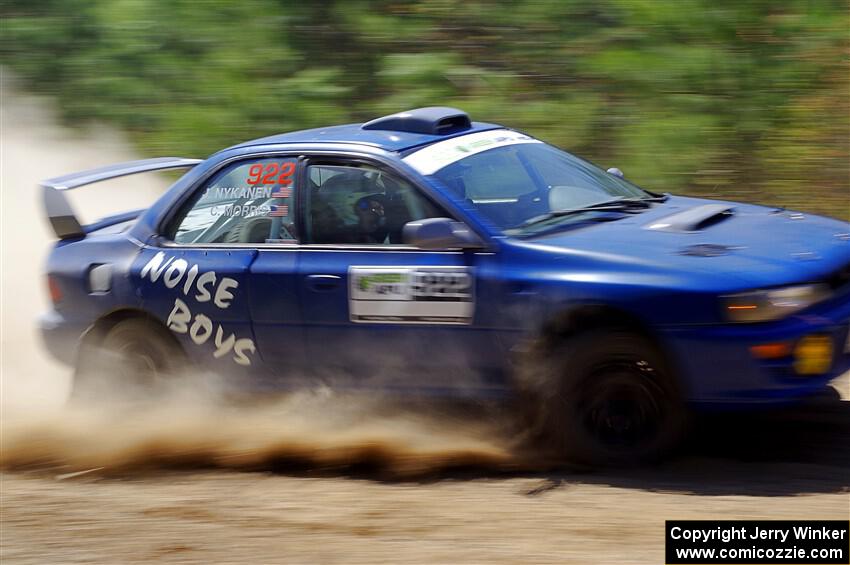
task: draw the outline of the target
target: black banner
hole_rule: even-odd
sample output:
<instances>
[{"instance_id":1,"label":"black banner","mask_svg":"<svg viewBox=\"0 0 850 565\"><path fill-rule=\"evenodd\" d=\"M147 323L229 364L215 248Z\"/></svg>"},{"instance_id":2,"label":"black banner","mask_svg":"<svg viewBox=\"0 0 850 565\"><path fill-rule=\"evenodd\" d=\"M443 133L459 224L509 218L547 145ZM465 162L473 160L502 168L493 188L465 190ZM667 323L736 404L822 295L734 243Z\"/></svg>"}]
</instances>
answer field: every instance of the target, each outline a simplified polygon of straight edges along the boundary
<instances>
[{"instance_id":1,"label":"black banner","mask_svg":"<svg viewBox=\"0 0 850 565\"><path fill-rule=\"evenodd\" d=\"M666 521L665 546L665 563L669 565L684 564L690 565L707 564L804 564L817 565L850 564L850 522L838 520L743 520L733 521L691 520Z\"/></svg>"}]
</instances>

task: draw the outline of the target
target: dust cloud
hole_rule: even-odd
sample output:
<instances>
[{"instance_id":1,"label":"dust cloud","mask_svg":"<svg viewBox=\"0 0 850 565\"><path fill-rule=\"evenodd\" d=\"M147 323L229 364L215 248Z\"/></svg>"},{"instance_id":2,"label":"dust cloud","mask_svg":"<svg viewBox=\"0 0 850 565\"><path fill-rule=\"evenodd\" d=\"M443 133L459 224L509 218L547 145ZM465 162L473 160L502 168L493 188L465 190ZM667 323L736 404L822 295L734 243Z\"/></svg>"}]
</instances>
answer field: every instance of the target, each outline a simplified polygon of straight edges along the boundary
<instances>
[{"instance_id":1,"label":"dust cloud","mask_svg":"<svg viewBox=\"0 0 850 565\"><path fill-rule=\"evenodd\" d=\"M363 468L402 477L481 464L490 468L513 468L516 464L507 443L493 426L448 414L397 406L386 400L316 391L250 403L229 403L207 385L183 389L154 405L128 406L109 397L87 407L64 405L70 389L70 369L52 361L41 347L36 330L38 316L49 307L42 268L53 238L41 206L38 181L70 172L136 158L125 140L112 130L97 126L76 132L56 125L57 119L46 101L16 93L13 80L4 71L2 93L2 177L0 181L2 220L2 375L0 379L0 469L38 469L61 473L98 469L98 473L151 471L162 468L270 469L291 465L314 471ZM91 186L70 194L82 221L91 221L104 215L147 206L167 187L166 179L153 175L142 175Z\"/></svg>"},{"instance_id":2,"label":"dust cloud","mask_svg":"<svg viewBox=\"0 0 850 565\"><path fill-rule=\"evenodd\" d=\"M0 69L2 80L0 112L0 225L0 351L2 355L0 386L0 405L4 408L15 405L38 407L61 405L69 392L70 371L50 359L41 347L37 333L37 319L49 306L43 268L46 256L54 239L42 207L38 181L72 172L136 158L121 135L102 127L94 126L81 133L56 126L56 115L45 100L20 94L14 90L14 80L5 69ZM76 211L83 221L91 221L105 215L148 206L167 186L166 180L154 175L145 175L92 186L69 194Z\"/></svg>"},{"instance_id":3,"label":"dust cloud","mask_svg":"<svg viewBox=\"0 0 850 565\"><path fill-rule=\"evenodd\" d=\"M495 426L442 411L438 418L433 407L419 411L414 407L395 405L385 400L338 395L326 390L292 394L272 401L230 402L201 397L194 392L173 395L155 405L138 406L104 403L91 407L73 406L30 414L15 413L2 423L1 470L43 470L61 474L94 469L101 475L147 473L162 469L186 469L293 470L313 473L362 471L379 477L413 478L446 471L486 468L491 471L518 469L516 460Z\"/></svg>"}]
</instances>

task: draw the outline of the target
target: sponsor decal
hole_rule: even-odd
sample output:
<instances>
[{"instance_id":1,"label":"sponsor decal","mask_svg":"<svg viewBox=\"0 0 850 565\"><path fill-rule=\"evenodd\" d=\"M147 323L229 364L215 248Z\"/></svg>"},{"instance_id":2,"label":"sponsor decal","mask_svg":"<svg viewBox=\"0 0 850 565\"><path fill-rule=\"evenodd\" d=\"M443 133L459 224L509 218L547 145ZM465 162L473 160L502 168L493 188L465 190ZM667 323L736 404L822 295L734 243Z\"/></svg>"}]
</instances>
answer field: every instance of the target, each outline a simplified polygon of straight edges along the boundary
<instances>
[{"instance_id":1,"label":"sponsor decal","mask_svg":"<svg viewBox=\"0 0 850 565\"><path fill-rule=\"evenodd\" d=\"M474 133L431 144L407 156L404 161L420 173L424 175L429 175L449 165L466 157L497 147L526 143L542 143L542 142L519 132L503 129Z\"/></svg>"},{"instance_id":2,"label":"sponsor decal","mask_svg":"<svg viewBox=\"0 0 850 565\"><path fill-rule=\"evenodd\" d=\"M350 267L349 272L349 302L350 318L353 322L366 323L471 324L474 310L473 288L473 277L469 267Z\"/></svg>"},{"instance_id":3,"label":"sponsor decal","mask_svg":"<svg viewBox=\"0 0 850 565\"><path fill-rule=\"evenodd\" d=\"M188 300L200 303L212 302L218 309L227 309L234 298L235 292L239 285L235 279L228 277L219 277L215 271L200 271L198 264L189 265L186 260L173 257L166 258L165 252L159 252L143 267L140 274L141 279L163 284L167 289L174 289ZM219 359L229 354L233 362L245 366L251 365L250 357L256 350L253 340L246 338L239 338L233 333L226 332L221 325L202 313L193 314L187 300L177 297L165 325L172 331L179 334L187 334L193 343L200 346L212 340L214 347L213 357Z\"/></svg>"}]
</instances>

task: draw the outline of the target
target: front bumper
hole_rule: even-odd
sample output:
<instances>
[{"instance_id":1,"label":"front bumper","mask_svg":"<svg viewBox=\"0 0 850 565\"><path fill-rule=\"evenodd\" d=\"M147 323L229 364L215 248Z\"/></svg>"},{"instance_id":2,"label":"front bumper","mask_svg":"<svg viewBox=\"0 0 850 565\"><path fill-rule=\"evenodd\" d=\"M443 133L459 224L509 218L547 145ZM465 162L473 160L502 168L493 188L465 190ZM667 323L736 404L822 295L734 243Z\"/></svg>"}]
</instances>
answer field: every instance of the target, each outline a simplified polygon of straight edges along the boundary
<instances>
[{"instance_id":1,"label":"front bumper","mask_svg":"<svg viewBox=\"0 0 850 565\"><path fill-rule=\"evenodd\" d=\"M713 326L682 326L663 330L663 336L682 380L686 396L690 403L697 405L769 404L791 402L805 397L821 389L830 381L850 369L850 293L841 298L832 300L814 310L776 322L761 324L728 324ZM831 357L822 370L812 374L800 374L802 364L798 357L803 348L797 346L810 335L831 343ZM767 344L785 344L788 348L789 354L769 359L758 358L750 348Z\"/></svg>"}]
</instances>

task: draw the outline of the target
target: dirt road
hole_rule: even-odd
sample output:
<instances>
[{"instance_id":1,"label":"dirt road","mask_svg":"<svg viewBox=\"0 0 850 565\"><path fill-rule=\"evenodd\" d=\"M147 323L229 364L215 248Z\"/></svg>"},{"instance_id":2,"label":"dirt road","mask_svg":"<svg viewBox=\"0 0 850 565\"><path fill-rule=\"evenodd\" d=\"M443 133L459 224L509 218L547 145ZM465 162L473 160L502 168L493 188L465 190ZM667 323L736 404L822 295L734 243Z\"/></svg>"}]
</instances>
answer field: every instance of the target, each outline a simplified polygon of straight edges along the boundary
<instances>
[{"instance_id":1,"label":"dirt road","mask_svg":"<svg viewBox=\"0 0 850 565\"><path fill-rule=\"evenodd\" d=\"M225 413L205 411L189 402L172 412L135 420L125 413L71 414L59 409L67 390L68 372L45 359L31 329L43 302L41 264L48 240L33 186L42 177L133 157L120 138L105 130L76 135L56 126L46 105L3 91L2 124L2 443L0 447L0 562L11 563L255 562L266 563L663 563L663 520L693 518L848 518L850 455L850 383L847 375L835 383L845 401L828 398L789 413L700 420L694 437L678 456L658 467L591 474L543 471L512 453L509 438L456 414L382 412L380 418L370 418L372 404L359 402L337 405L327 399L289 400L283 405ZM152 197L162 186L135 182L118 194L105 188L85 196L88 210L127 209ZM334 410L319 409L327 401Z\"/></svg>"},{"instance_id":2,"label":"dirt road","mask_svg":"<svg viewBox=\"0 0 850 565\"><path fill-rule=\"evenodd\" d=\"M847 486L850 463L850 402L827 402L817 407L779 416L702 422L702 431L679 457L659 467L592 474L506 472L484 465L415 480L381 480L380 468L332 467L319 471L287 466L264 472L148 470L103 477L100 471L69 478L39 472L2 474L2 559L4 563L82 562L149 562L383 563L662 563L664 519L847 518L850 511Z\"/></svg>"}]
</instances>

